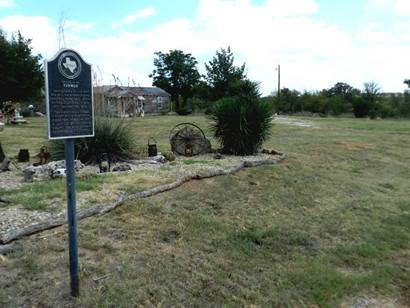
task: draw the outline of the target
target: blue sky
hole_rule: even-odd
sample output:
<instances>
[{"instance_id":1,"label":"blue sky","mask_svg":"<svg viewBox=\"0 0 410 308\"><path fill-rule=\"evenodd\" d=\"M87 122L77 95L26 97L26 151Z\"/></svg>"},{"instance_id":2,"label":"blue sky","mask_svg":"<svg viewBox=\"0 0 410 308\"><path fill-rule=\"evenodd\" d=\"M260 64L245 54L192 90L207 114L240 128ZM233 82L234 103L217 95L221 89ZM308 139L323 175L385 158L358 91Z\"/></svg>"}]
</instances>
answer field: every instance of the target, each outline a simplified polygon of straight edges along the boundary
<instances>
[{"instance_id":1,"label":"blue sky","mask_svg":"<svg viewBox=\"0 0 410 308\"><path fill-rule=\"evenodd\" d=\"M63 19L65 46L79 51L88 62L92 63L96 72L96 82L102 84L113 83L112 74L118 76L124 85L129 80L141 85L151 85L148 75L153 69L154 52L181 49L192 54L198 59L200 72L204 73L204 63L212 58L217 48L231 46L238 64L246 61L249 77L260 82L263 93L267 94L276 90L275 66L282 64L282 85L300 91L327 88L340 80L361 88L364 82L373 81L379 83L384 91L404 91L403 78L410 78L410 35L408 31L410 24L410 0L250 0L199 0L195 1L181 0L121 0L106 2L98 1L0 0L0 27L7 33L20 30L25 37L32 38L33 49L49 59L59 48L58 26Z\"/></svg>"}]
</instances>

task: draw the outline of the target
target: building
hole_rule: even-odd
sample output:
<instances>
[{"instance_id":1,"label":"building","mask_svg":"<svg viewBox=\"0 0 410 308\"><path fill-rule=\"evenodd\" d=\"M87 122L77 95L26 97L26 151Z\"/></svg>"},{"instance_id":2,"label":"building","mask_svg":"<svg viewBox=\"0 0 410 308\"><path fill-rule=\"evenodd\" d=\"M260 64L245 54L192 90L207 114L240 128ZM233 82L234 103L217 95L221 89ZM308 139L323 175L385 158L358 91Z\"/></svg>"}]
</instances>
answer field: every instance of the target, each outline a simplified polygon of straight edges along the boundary
<instances>
[{"instance_id":1,"label":"building","mask_svg":"<svg viewBox=\"0 0 410 308\"><path fill-rule=\"evenodd\" d=\"M153 115L160 114L167 111L171 96L165 91L156 87L128 87L115 85L113 86L100 86L94 87L94 98L96 113L100 115L109 115L121 117L143 116L144 114Z\"/></svg>"}]
</instances>

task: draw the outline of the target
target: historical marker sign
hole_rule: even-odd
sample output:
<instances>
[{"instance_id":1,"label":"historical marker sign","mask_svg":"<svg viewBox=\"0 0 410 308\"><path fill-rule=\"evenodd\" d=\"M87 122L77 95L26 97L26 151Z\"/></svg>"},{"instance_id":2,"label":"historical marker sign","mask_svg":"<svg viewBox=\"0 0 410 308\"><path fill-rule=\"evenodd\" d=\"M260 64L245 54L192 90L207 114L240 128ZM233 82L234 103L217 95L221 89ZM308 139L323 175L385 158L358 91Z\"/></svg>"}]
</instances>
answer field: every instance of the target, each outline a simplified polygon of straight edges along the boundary
<instances>
[{"instance_id":1,"label":"historical marker sign","mask_svg":"<svg viewBox=\"0 0 410 308\"><path fill-rule=\"evenodd\" d=\"M90 137L94 136L94 117L93 98L91 74L91 65L87 64L76 51L69 49L61 49L53 59L45 63L46 79L46 86L48 125L48 135L49 139L62 139L82 137Z\"/></svg>"},{"instance_id":2,"label":"historical marker sign","mask_svg":"<svg viewBox=\"0 0 410 308\"><path fill-rule=\"evenodd\" d=\"M45 62L47 111L48 119L48 135L49 139L65 139L65 145L67 197L67 218L69 233L69 251L71 295L76 297L79 296L78 253L77 236L77 227L75 185L74 152L74 139L80 137L90 137L94 136L94 117L93 98L91 76L91 66L85 62L76 51L69 49L61 49L52 60Z\"/></svg>"}]
</instances>

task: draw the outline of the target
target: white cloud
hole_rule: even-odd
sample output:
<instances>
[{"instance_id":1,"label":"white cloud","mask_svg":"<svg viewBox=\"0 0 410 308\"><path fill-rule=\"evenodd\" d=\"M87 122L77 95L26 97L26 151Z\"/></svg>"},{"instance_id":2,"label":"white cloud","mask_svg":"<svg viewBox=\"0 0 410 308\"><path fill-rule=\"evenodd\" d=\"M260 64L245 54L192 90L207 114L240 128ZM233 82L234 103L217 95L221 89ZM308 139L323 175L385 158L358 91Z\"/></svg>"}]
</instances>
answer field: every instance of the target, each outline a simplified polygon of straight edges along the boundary
<instances>
[{"instance_id":1,"label":"white cloud","mask_svg":"<svg viewBox=\"0 0 410 308\"><path fill-rule=\"evenodd\" d=\"M405 16L410 16L410 1L408 0L396 0L393 7L394 12L398 15Z\"/></svg>"},{"instance_id":2,"label":"white cloud","mask_svg":"<svg viewBox=\"0 0 410 308\"><path fill-rule=\"evenodd\" d=\"M4 8L11 7L15 5L14 0L0 0L0 8Z\"/></svg>"},{"instance_id":3,"label":"white cloud","mask_svg":"<svg viewBox=\"0 0 410 308\"><path fill-rule=\"evenodd\" d=\"M391 8L392 2L397 0L366 0L365 4L364 6L367 11L374 10L384 10L387 8Z\"/></svg>"},{"instance_id":4,"label":"white cloud","mask_svg":"<svg viewBox=\"0 0 410 308\"><path fill-rule=\"evenodd\" d=\"M193 54L198 60L200 69L204 72L203 62L210 60L218 48L230 46L234 52L237 66L246 62L250 79L261 81L262 92L268 93L276 89L277 80L274 68L280 63L282 67L282 83L284 87L303 89L320 89L331 86L338 81L345 81L357 87L361 87L364 81L373 80L380 81L386 90L401 90L402 80L406 75L405 68L410 66L410 60L403 55L410 52L409 48L410 42L404 31L388 30L377 24L369 24L355 36L349 35L336 26L316 20L314 14L319 8L313 0L293 0L289 2L270 0L261 5L254 5L248 0L200 0L195 17L191 19L183 18L167 21L143 32L122 32L112 37L103 37L93 40L78 40L78 50L84 50L85 54L101 67L106 81L111 79L111 72L119 76L125 84L129 76L144 86L151 83L148 74L152 71L153 53L157 51L166 52L171 49L179 49Z\"/></svg>"},{"instance_id":5,"label":"white cloud","mask_svg":"<svg viewBox=\"0 0 410 308\"><path fill-rule=\"evenodd\" d=\"M23 37L28 39L32 39L32 44L35 53L41 53L45 57L52 57L58 48L58 34L48 18L43 16L33 16L13 15L11 16L7 16L0 20L0 27L9 34L18 31L20 31Z\"/></svg>"},{"instance_id":6,"label":"white cloud","mask_svg":"<svg viewBox=\"0 0 410 308\"><path fill-rule=\"evenodd\" d=\"M144 19L153 16L155 13L155 9L151 7L150 7L139 10L127 16L122 20L121 21L112 23L112 28L115 29L119 27L121 25L133 23L135 21L139 19Z\"/></svg>"},{"instance_id":7,"label":"white cloud","mask_svg":"<svg viewBox=\"0 0 410 308\"><path fill-rule=\"evenodd\" d=\"M65 39L68 47L78 50L88 62L101 69L104 83L112 83L112 73L119 77L125 85L128 79L134 79L137 84L150 85L151 81L147 76L152 72L154 52L159 51L167 52L171 49L180 49L191 54L197 58L200 70L204 73L203 63L210 60L218 48L232 46L237 66L246 61L249 78L261 82L262 91L266 94L276 89L277 80L275 67L281 63L283 87L312 90L329 87L340 80L361 88L365 81L374 80L380 83L385 91L401 91L404 87L401 81L407 77L410 64L410 34L406 33L410 25L407 21L399 19L388 28L378 21L367 23L352 36L336 26L316 19L315 12L319 9L314 0L267 0L264 4L256 5L249 0L199 0L197 11L194 17L173 19L157 25L145 31L135 32L120 31L112 35L89 38L84 37L79 29L92 29L93 24L84 24L72 21L66 23ZM21 30L23 36L33 38L33 47L47 57L54 55L58 46L58 34L50 19L43 17L10 16L0 20L0 26L9 31ZM375 0L377 5L384 5L386 0Z\"/></svg>"},{"instance_id":8,"label":"white cloud","mask_svg":"<svg viewBox=\"0 0 410 308\"><path fill-rule=\"evenodd\" d=\"M367 0L365 3L365 8L368 12L372 12L376 11L380 12L384 14L387 12L390 12L395 14L399 16L410 16L410 1L408 0Z\"/></svg>"},{"instance_id":9,"label":"white cloud","mask_svg":"<svg viewBox=\"0 0 410 308\"><path fill-rule=\"evenodd\" d=\"M334 59L343 55L352 47L351 38L336 27L322 22L316 22L313 15L318 9L317 3L310 0L293 0L289 2L274 0L268 0L265 4L257 6L246 0L231 1L211 0L201 0L199 5L198 14L200 23L195 30L198 42L193 44L197 49L201 46L203 50L208 52L223 47L231 46L239 63L246 61L250 77L261 82L263 92L267 93L275 89L277 82L274 69L281 62L283 69L284 85L288 87L306 88L319 86L323 84L328 74L319 75L317 79L311 77L312 70L306 68L311 63L310 67L315 71L313 63L318 64L318 59Z\"/></svg>"},{"instance_id":10,"label":"white cloud","mask_svg":"<svg viewBox=\"0 0 410 308\"><path fill-rule=\"evenodd\" d=\"M93 29L95 27L95 23L87 22L89 23L83 23L78 21L72 20L67 20L64 22L64 26L65 30L69 31L71 30L75 32L89 31Z\"/></svg>"}]
</instances>

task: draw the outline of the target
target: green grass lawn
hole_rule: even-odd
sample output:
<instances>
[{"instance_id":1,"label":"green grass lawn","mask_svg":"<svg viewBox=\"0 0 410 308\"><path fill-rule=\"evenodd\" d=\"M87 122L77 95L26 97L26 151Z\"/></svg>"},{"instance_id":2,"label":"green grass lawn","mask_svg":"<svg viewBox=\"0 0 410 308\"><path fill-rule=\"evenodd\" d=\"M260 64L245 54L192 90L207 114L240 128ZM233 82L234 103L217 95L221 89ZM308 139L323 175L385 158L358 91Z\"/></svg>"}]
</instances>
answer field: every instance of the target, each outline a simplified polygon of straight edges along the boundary
<instances>
[{"instance_id":1,"label":"green grass lawn","mask_svg":"<svg viewBox=\"0 0 410 308\"><path fill-rule=\"evenodd\" d=\"M379 306L404 307L410 304L410 122L320 118L311 120L315 128L303 128L280 124L273 126L271 136L265 146L287 153L288 157L282 164L248 169L232 175L190 182L175 190L146 199L127 203L113 212L79 222L79 241L81 298L74 300L69 298L68 261L66 228L58 228L21 240L26 250L7 256L6 260L0 262L0 306L74 306L93 307L174 306L203 306L348 307L363 298L375 301ZM209 124L203 116L175 117L132 118L132 128L142 149L150 136L155 136L160 151L169 150L168 137L170 129L177 123L191 121L204 128L209 137ZM6 152L14 152L23 145L34 149L45 140L45 123L34 119L32 132L23 134L23 128L13 128L14 140L5 129L0 136Z\"/></svg>"}]
</instances>

